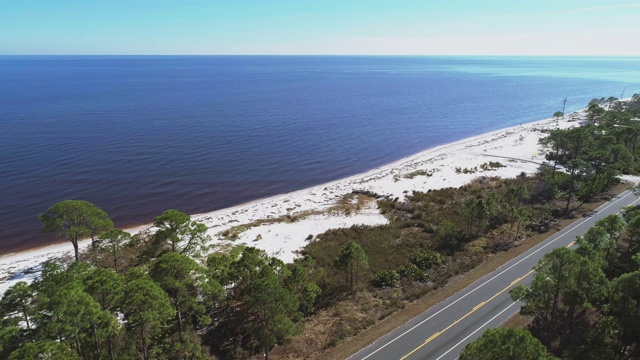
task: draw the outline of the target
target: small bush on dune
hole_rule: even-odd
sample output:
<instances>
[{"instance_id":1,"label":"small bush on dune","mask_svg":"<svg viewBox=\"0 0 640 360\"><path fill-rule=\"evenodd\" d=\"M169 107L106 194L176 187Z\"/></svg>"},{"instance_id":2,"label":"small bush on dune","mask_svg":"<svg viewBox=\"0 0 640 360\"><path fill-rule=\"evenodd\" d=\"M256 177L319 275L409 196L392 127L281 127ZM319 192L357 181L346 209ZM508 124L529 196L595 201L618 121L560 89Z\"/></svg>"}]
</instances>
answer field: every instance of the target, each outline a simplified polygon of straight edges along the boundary
<instances>
[{"instance_id":1,"label":"small bush on dune","mask_svg":"<svg viewBox=\"0 0 640 360\"><path fill-rule=\"evenodd\" d=\"M439 265L442 263L443 259L442 255L435 251L431 250L426 250L416 253L412 254L410 258L411 263L417 267L422 270L427 270Z\"/></svg>"},{"instance_id":2,"label":"small bush on dune","mask_svg":"<svg viewBox=\"0 0 640 360\"><path fill-rule=\"evenodd\" d=\"M398 286L398 281L400 277L396 271L392 270L384 270L379 272L375 275L371 281L372 285L377 288L392 288Z\"/></svg>"}]
</instances>

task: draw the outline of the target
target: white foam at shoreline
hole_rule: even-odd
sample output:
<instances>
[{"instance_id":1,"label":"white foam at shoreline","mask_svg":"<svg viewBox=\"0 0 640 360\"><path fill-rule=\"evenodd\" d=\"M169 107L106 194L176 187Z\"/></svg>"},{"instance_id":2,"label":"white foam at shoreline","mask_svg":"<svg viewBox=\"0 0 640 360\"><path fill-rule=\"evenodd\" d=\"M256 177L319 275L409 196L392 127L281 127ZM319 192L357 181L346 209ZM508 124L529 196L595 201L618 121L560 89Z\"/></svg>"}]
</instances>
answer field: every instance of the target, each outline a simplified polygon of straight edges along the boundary
<instances>
[{"instance_id":1,"label":"white foam at shoreline","mask_svg":"<svg viewBox=\"0 0 640 360\"><path fill-rule=\"evenodd\" d=\"M448 187L459 187L480 176L514 177L523 172L533 174L544 160L544 151L537 142L544 134L540 130L544 129L565 128L576 125L586 117L583 110L568 115L557 123L555 119L547 119L491 132L436 147L361 174L300 190L267 198L220 210L193 215L193 219L205 223L209 228L208 234L212 236L214 244L222 246L244 244L264 249L270 255L276 256L286 262L292 261L300 248L304 246L308 235L317 235L329 229L357 225L378 225L388 222L373 205L353 215L315 215L294 223L274 223L253 228L241 234L240 238L233 242L221 239L217 234L233 226L252 222L256 220L274 218L311 210L325 210L332 206L344 195L356 190L365 190L401 198L412 191L424 191ZM0 294L17 281L32 279L38 273L24 275L25 270L36 266L45 260L70 254L73 247L66 242L32 250L0 256ZM507 166L491 171L481 171L479 165L490 161L499 162ZM432 176L416 176L412 179L402 177L417 170L427 170ZM473 174L456 173L455 167L470 168L478 167L479 171ZM131 232L137 232L150 226L126 229ZM90 243L84 240L80 245L83 249ZM254 241L259 233L262 239Z\"/></svg>"}]
</instances>

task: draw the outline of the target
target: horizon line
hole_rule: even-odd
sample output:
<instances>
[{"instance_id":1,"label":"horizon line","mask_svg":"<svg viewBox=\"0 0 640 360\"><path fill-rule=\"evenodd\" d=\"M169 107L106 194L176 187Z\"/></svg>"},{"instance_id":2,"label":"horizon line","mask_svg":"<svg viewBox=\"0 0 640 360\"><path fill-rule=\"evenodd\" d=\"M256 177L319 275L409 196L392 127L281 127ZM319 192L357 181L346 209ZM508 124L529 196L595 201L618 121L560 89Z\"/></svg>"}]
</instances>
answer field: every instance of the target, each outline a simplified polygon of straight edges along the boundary
<instances>
[{"instance_id":1,"label":"horizon line","mask_svg":"<svg viewBox=\"0 0 640 360\"><path fill-rule=\"evenodd\" d=\"M640 57L640 54L632 55L599 55L587 54L569 55L557 54L553 55L547 54L0 54L0 57L23 56L231 56L262 56L267 57L288 56L323 57L321 56L344 57L356 57L360 56L377 57L449 57L453 56L460 57L603 57L601 58L610 57L629 58Z\"/></svg>"}]
</instances>

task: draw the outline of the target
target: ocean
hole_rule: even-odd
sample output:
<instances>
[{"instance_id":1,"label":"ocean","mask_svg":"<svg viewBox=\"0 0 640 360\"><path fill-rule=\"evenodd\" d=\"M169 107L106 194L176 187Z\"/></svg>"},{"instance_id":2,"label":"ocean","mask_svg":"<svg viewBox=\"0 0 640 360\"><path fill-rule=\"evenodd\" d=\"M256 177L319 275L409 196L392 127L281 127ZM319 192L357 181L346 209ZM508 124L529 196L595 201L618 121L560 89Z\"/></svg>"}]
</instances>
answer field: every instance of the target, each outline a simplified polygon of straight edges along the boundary
<instances>
[{"instance_id":1,"label":"ocean","mask_svg":"<svg viewBox=\"0 0 640 360\"><path fill-rule=\"evenodd\" d=\"M369 56L0 56L0 225L0 255L56 242L51 235L43 234L37 216L55 203L66 199L84 199L106 210L117 226L123 228L148 223L167 209L177 209L190 214L207 212L357 174L435 146L498 129L546 118L562 108L563 98L567 98L566 113L584 107L591 98L629 96L640 91L640 58Z\"/></svg>"}]
</instances>

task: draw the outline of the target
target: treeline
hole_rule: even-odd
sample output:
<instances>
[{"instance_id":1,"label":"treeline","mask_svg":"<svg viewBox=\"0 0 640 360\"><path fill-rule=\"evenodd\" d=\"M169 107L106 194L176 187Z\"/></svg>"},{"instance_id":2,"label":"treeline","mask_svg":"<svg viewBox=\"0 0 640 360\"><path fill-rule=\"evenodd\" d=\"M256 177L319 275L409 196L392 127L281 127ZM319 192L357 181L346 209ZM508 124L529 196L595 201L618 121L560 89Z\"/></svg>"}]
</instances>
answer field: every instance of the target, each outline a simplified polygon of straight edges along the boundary
<instances>
[{"instance_id":1,"label":"treeline","mask_svg":"<svg viewBox=\"0 0 640 360\"><path fill-rule=\"evenodd\" d=\"M614 98L593 99L589 104L587 111L588 121L583 126L554 130L545 138L541 140L541 144L549 146L550 150L545 157L551 164L543 169L543 174L553 185L555 191L560 191L566 200L565 212L568 212L571 201L575 198L582 202L587 201L609 187L616 181L616 177L623 173L632 174L637 173L640 150L637 143L640 138L640 94L634 94L630 101L622 102ZM562 165L565 171L557 171L558 165Z\"/></svg>"}]
</instances>

